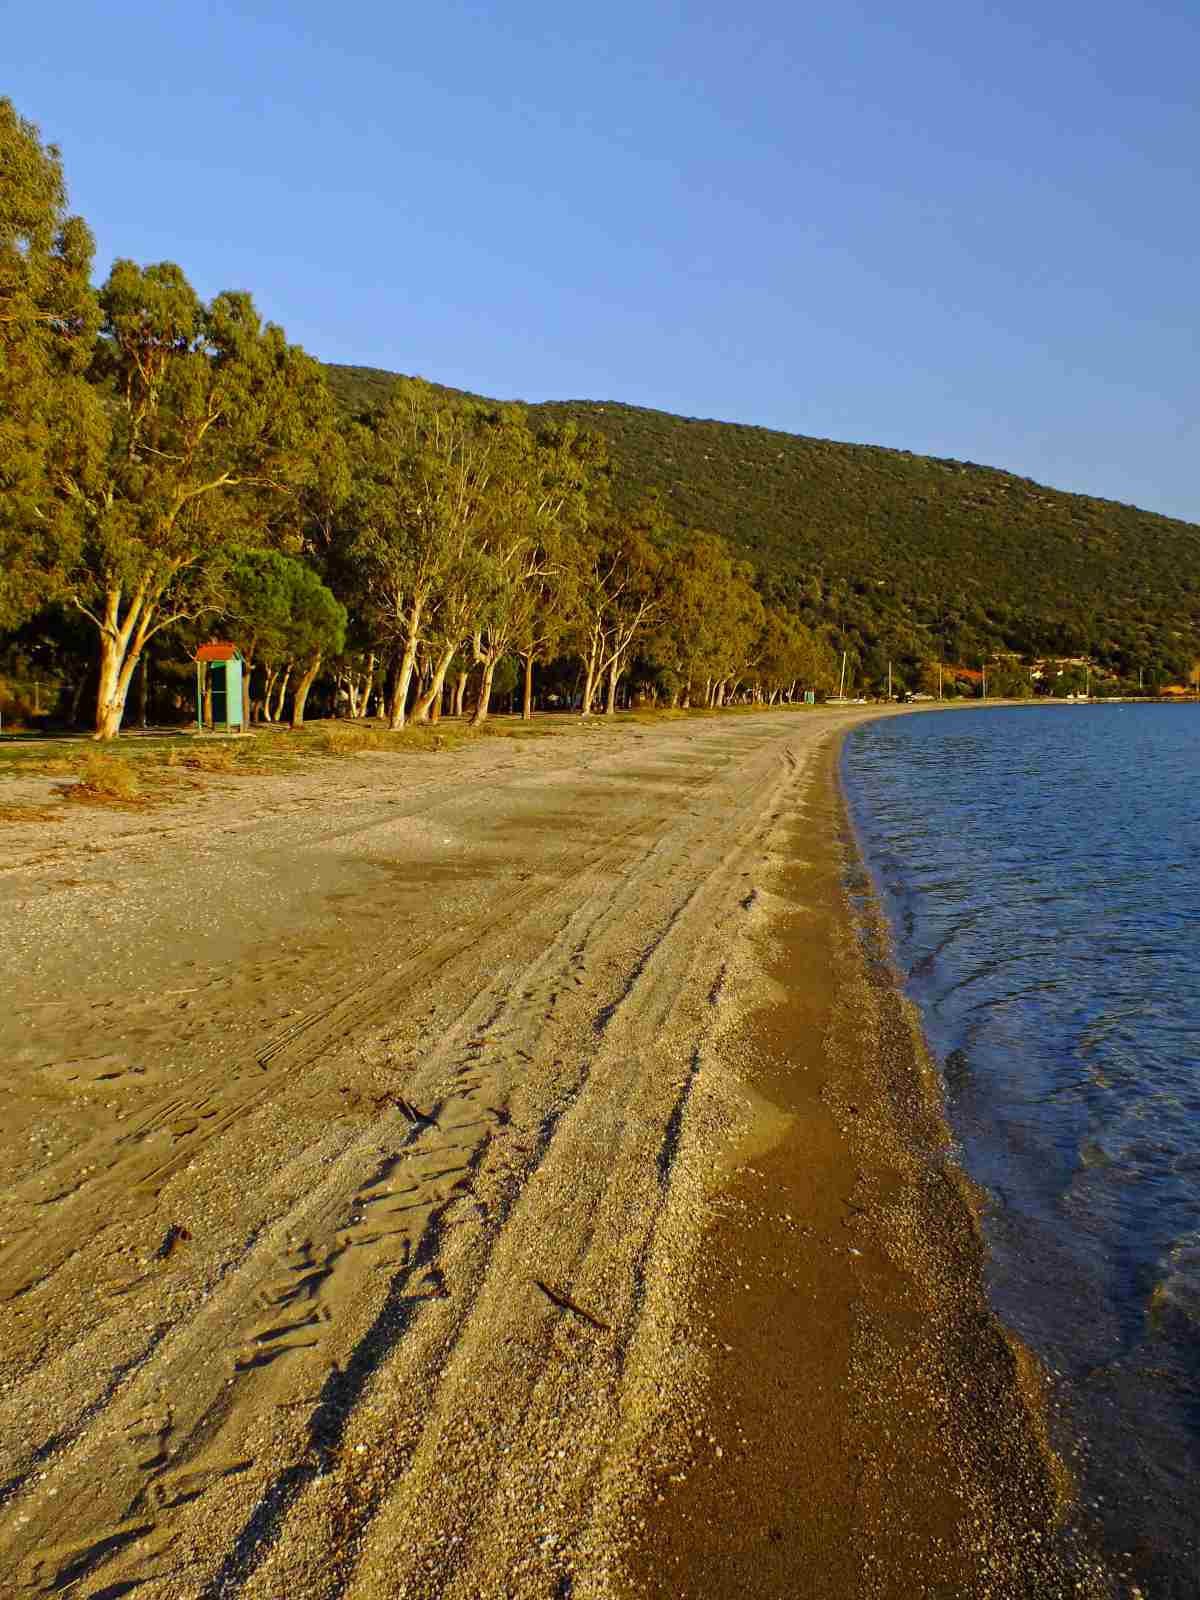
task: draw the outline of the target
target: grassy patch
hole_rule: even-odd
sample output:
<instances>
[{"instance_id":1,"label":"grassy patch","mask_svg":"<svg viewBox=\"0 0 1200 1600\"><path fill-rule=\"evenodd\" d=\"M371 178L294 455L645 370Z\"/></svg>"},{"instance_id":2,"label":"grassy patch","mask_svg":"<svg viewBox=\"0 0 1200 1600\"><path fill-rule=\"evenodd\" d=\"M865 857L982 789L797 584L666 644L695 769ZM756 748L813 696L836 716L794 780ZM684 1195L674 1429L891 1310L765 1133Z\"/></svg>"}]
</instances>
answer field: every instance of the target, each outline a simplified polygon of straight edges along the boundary
<instances>
[{"instance_id":1,"label":"grassy patch","mask_svg":"<svg viewBox=\"0 0 1200 1600\"><path fill-rule=\"evenodd\" d=\"M132 761L97 749L88 749L66 762L68 769L73 772L77 782L58 786L63 799L75 803L130 805L138 802L142 795L142 786Z\"/></svg>"}]
</instances>

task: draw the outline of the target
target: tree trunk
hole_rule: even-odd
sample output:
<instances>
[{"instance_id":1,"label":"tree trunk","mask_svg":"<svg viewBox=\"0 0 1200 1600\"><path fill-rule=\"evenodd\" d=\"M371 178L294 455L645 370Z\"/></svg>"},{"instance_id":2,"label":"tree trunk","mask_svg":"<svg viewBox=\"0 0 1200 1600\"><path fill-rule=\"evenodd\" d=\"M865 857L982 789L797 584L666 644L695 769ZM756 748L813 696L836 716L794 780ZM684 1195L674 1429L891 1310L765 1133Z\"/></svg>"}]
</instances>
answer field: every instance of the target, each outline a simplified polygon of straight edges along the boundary
<instances>
[{"instance_id":1,"label":"tree trunk","mask_svg":"<svg viewBox=\"0 0 1200 1600\"><path fill-rule=\"evenodd\" d=\"M524 675L522 709L522 719L529 722L532 718L532 699L534 659L532 653L524 657Z\"/></svg>"},{"instance_id":2,"label":"tree trunk","mask_svg":"<svg viewBox=\"0 0 1200 1600\"><path fill-rule=\"evenodd\" d=\"M586 672L581 705L581 716L585 717L591 714L592 703L597 688L600 651L599 629L595 627L585 665Z\"/></svg>"},{"instance_id":3,"label":"tree trunk","mask_svg":"<svg viewBox=\"0 0 1200 1600\"><path fill-rule=\"evenodd\" d=\"M78 726L80 719L80 710L83 696L87 683L88 672L82 672L72 691L69 715L69 724L73 727Z\"/></svg>"},{"instance_id":4,"label":"tree trunk","mask_svg":"<svg viewBox=\"0 0 1200 1600\"><path fill-rule=\"evenodd\" d=\"M202 680L203 686L201 719L201 727L206 728L213 728L212 687L212 675L211 664L205 662Z\"/></svg>"},{"instance_id":5,"label":"tree trunk","mask_svg":"<svg viewBox=\"0 0 1200 1600\"><path fill-rule=\"evenodd\" d=\"M479 726L486 720L489 710L493 681L497 660L490 655L484 659L480 687L475 707L471 719L471 726Z\"/></svg>"},{"instance_id":6,"label":"tree trunk","mask_svg":"<svg viewBox=\"0 0 1200 1600\"><path fill-rule=\"evenodd\" d=\"M139 725L144 730L148 724L149 686L150 654L147 649L142 655L140 662L140 671L138 679L138 697Z\"/></svg>"},{"instance_id":7,"label":"tree trunk","mask_svg":"<svg viewBox=\"0 0 1200 1600\"><path fill-rule=\"evenodd\" d=\"M114 739L119 733L131 676L139 658L132 654L124 654L121 641L106 632L100 634L100 673L94 738L101 740Z\"/></svg>"},{"instance_id":8,"label":"tree trunk","mask_svg":"<svg viewBox=\"0 0 1200 1600\"><path fill-rule=\"evenodd\" d=\"M376 664L376 656L373 652L368 655L367 663L362 676L361 695L358 710L354 712L355 717L364 718L368 717Z\"/></svg>"},{"instance_id":9,"label":"tree trunk","mask_svg":"<svg viewBox=\"0 0 1200 1600\"><path fill-rule=\"evenodd\" d=\"M410 720L414 722L425 722L431 720L431 714L436 706L440 708L440 702L446 676L457 649L457 644L445 648L435 664L432 676L428 687L418 698L414 704Z\"/></svg>"},{"instance_id":10,"label":"tree trunk","mask_svg":"<svg viewBox=\"0 0 1200 1600\"><path fill-rule=\"evenodd\" d=\"M271 721L278 722L282 717L288 683L293 669L293 664L289 662L283 672L278 684L276 697L271 715Z\"/></svg>"},{"instance_id":11,"label":"tree trunk","mask_svg":"<svg viewBox=\"0 0 1200 1600\"><path fill-rule=\"evenodd\" d=\"M455 687L454 708L454 716L462 717L466 690L469 673L461 670L458 674Z\"/></svg>"},{"instance_id":12,"label":"tree trunk","mask_svg":"<svg viewBox=\"0 0 1200 1600\"><path fill-rule=\"evenodd\" d=\"M404 632L405 642L389 711L389 726L394 732L403 729L406 721L406 707L419 640L422 605L420 598L415 598L412 602L406 619Z\"/></svg>"},{"instance_id":13,"label":"tree trunk","mask_svg":"<svg viewBox=\"0 0 1200 1600\"><path fill-rule=\"evenodd\" d=\"M303 726L306 701L310 688L320 670L322 657L319 653L308 668L302 674L294 691L291 727L295 729Z\"/></svg>"},{"instance_id":14,"label":"tree trunk","mask_svg":"<svg viewBox=\"0 0 1200 1600\"><path fill-rule=\"evenodd\" d=\"M276 668L264 668L264 686L261 707L261 718L269 724L272 720L273 692L279 677L280 669Z\"/></svg>"},{"instance_id":15,"label":"tree trunk","mask_svg":"<svg viewBox=\"0 0 1200 1600\"><path fill-rule=\"evenodd\" d=\"M615 713L617 687L620 674L620 659L615 655L609 667L608 676L605 709L605 715L611 716Z\"/></svg>"},{"instance_id":16,"label":"tree trunk","mask_svg":"<svg viewBox=\"0 0 1200 1600\"><path fill-rule=\"evenodd\" d=\"M148 642L155 631L153 622L163 590L178 566L172 564L161 581L144 580L130 598L123 621L120 616L123 592L119 586L106 590L102 618L81 605L79 607L99 628L99 674L94 739L105 740L116 737L119 733L132 678Z\"/></svg>"}]
</instances>

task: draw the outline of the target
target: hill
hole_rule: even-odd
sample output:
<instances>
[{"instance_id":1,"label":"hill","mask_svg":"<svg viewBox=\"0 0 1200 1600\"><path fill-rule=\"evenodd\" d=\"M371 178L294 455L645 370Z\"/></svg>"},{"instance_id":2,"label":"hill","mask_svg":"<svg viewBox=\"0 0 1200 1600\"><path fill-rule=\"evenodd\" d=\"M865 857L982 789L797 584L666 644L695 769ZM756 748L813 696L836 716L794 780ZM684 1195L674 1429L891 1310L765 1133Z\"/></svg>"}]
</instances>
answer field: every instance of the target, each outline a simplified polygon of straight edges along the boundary
<instances>
[{"instance_id":1,"label":"hill","mask_svg":"<svg viewBox=\"0 0 1200 1600\"><path fill-rule=\"evenodd\" d=\"M992 467L877 447L833 442L739 424L687 418L613 402L565 401L529 406L530 416L573 420L604 435L617 470L617 493L628 500L658 489L680 521L722 534L757 565L765 593L794 607L805 620L831 627L861 657L866 673L878 676L887 657L911 662L932 656L968 663L1004 650L1030 655L1091 656L1122 676L1180 677L1200 654L1200 527L1107 500L1060 491ZM381 405L397 375L372 369L329 365L327 375L340 404L352 412Z\"/></svg>"}]
</instances>

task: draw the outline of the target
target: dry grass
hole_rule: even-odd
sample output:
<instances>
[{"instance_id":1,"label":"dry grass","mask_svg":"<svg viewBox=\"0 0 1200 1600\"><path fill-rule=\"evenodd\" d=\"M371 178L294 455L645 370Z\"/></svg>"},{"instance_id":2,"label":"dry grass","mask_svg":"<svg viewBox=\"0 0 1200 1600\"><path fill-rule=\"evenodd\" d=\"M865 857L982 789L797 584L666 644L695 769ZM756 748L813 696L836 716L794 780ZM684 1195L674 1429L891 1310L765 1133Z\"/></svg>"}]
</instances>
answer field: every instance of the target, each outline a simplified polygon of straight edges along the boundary
<instances>
[{"instance_id":1,"label":"dry grass","mask_svg":"<svg viewBox=\"0 0 1200 1600\"><path fill-rule=\"evenodd\" d=\"M239 758L238 754L226 745L216 744L205 746L197 744L189 748L173 747L166 751L162 759L167 767L222 774L241 770L244 764Z\"/></svg>"},{"instance_id":2,"label":"dry grass","mask_svg":"<svg viewBox=\"0 0 1200 1600\"><path fill-rule=\"evenodd\" d=\"M89 749L67 759L63 765L76 776L77 782L59 785L58 791L64 799L76 803L132 805L139 802L142 797L142 786L137 772L130 760L95 749Z\"/></svg>"},{"instance_id":3,"label":"dry grass","mask_svg":"<svg viewBox=\"0 0 1200 1600\"><path fill-rule=\"evenodd\" d=\"M30 804L31 805L0 805L0 824L21 824L42 823L57 820L61 814L58 810Z\"/></svg>"},{"instance_id":4,"label":"dry grass","mask_svg":"<svg viewBox=\"0 0 1200 1600\"><path fill-rule=\"evenodd\" d=\"M557 736L567 728L577 725L578 718L569 723L557 719L552 722L535 720L527 723L522 721L504 722L493 723L487 720L477 732L483 736L521 739L551 737Z\"/></svg>"},{"instance_id":5,"label":"dry grass","mask_svg":"<svg viewBox=\"0 0 1200 1600\"><path fill-rule=\"evenodd\" d=\"M354 722L329 722L319 726L310 734L306 736L310 747L324 754L342 757L365 751L383 750L390 748L396 736L389 733L387 729L366 723Z\"/></svg>"}]
</instances>

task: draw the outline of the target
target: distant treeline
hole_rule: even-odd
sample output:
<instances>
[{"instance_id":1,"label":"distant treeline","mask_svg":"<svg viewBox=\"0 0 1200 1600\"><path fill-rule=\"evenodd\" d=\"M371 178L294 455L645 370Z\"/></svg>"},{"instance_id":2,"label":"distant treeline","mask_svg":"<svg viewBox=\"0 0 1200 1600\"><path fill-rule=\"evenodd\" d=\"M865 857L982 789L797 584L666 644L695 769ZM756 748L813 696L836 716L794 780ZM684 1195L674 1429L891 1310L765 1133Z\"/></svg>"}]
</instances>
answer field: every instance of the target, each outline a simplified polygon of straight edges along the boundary
<instances>
[{"instance_id":1,"label":"distant treeline","mask_svg":"<svg viewBox=\"0 0 1200 1600\"><path fill-rule=\"evenodd\" d=\"M0 552L0 671L45 693L38 709L92 719L98 738L117 734L135 681L141 714L185 710L187 662L202 639L221 635L242 649L254 716L302 722L310 691L352 717L382 710L395 728L451 708L483 721L497 694L593 710L635 699L674 706L787 699L836 684L844 659L855 693L882 687L890 665L896 689L921 687L942 662L992 662L996 692L1030 692L1025 654L1087 655L1116 673L1179 676L1191 664L1198 594L1188 561L1198 530L1138 512L1039 489L999 473L609 405L513 406L374 371L320 366L259 315L241 290L201 301L178 266L118 260L99 289L91 283L92 235L68 210L59 153L6 100L0 106ZM147 695L150 655L169 706Z\"/></svg>"}]
</instances>

